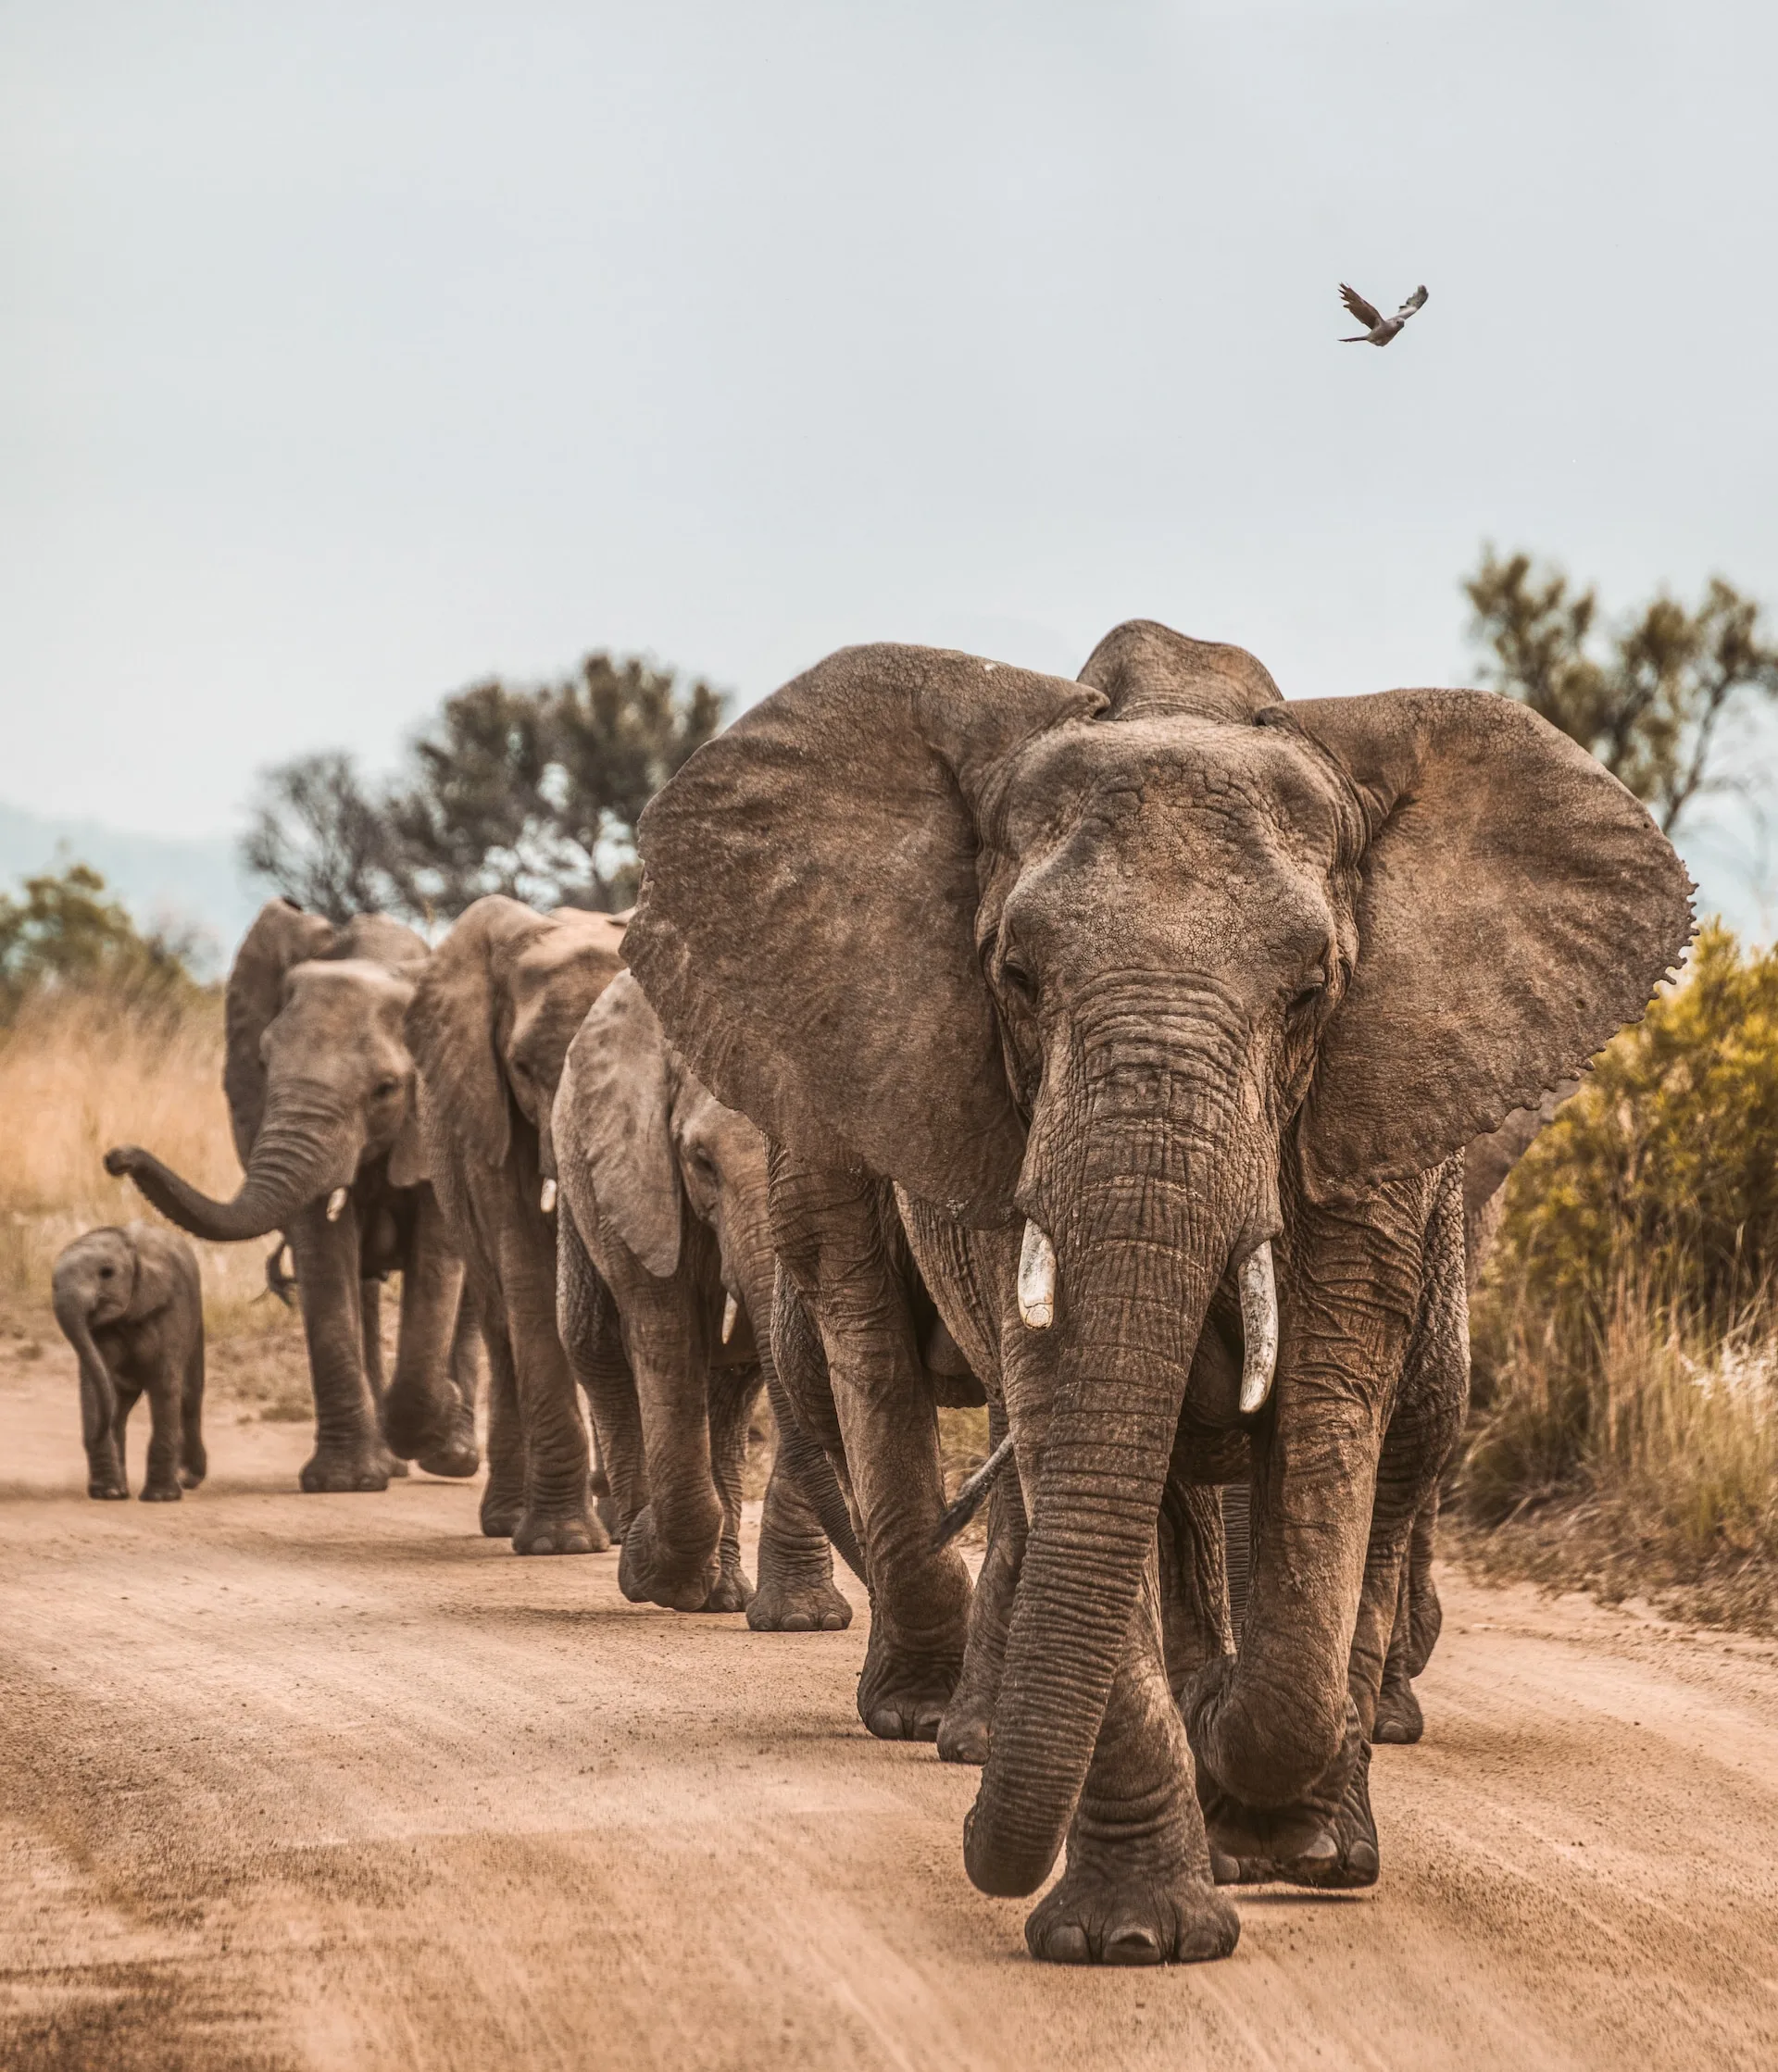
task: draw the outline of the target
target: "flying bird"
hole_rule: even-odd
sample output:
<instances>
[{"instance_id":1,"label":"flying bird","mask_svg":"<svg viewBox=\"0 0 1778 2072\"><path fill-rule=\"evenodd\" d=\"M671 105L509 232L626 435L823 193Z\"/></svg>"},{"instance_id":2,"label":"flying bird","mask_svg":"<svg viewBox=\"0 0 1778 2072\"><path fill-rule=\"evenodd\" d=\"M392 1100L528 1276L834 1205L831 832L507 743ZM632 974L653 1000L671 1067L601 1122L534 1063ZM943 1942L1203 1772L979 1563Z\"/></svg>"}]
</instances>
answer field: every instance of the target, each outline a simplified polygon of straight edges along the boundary
<instances>
[{"instance_id":1,"label":"flying bird","mask_svg":"<svg viewBox=\"0 0 1778 2072\"><path fill-rule=\"evenodd\" d=\"M1369 343L1379 347L1387 345L1428 299L1428 289L1422 284L1401 305L1396 315L1385 319L1375 307L1348 285L1342 284L1340 293L1343 304L1351 316L1368 328L1361 333L1341 339L1342 343Z\"/></svg>"}]
</instances>

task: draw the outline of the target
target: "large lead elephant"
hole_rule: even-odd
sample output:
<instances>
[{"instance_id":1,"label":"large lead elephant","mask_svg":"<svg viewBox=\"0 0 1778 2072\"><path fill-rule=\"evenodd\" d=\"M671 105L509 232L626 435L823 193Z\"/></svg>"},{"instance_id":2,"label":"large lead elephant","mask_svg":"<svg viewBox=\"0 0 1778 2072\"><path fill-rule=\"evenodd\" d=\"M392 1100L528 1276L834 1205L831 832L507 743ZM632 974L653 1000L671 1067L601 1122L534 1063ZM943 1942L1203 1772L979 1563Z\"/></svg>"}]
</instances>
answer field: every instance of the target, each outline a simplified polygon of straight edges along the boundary
<instances>
[{"instance_id":1,"label":"large lead elephant","mask_svg":"<svg viewBox=\"0 0 1778 2072\"><path fill-rule=\"evenodd\" d=\"M1462 1355L1462 1147L1583 1064L1647 999L1690 934L1685 873L1643 808L1587 755L1522 706L1493 694L1427 690L1286 704L1251 655L1136 622L1111 634L1073 684L962 655L888 646L844 651L755 707L690 761L643 816L645 885L626 954L670 1036L720 1099L747 1114L770 1138L780 1253L818 1321L836 1393L914 1405L908 1336L862 1267L860 1196L893 1180L924 1278L966 1353L996 1362L1029 1527L964 1860L984 1891L1031 1893L1067 1845L1067 1869L1026 1925L1033 1953L1054 1960L1146 1962L1226 1953L1238 1920L1217 1891L1193 1778L1228 1820L1262 1831L1259 1854L1325 1855L1364 1745L1348 1675L1380 1679L1405 1546L1437 1450L1443 1371ZM1213 1475L1224 1421L1253 1445L1258 1518L1250 1603L1238 1656L1200 1613L1187 1729L1169 1680L1158 1542L1208 1544L1191 1485ZM910 1586L878 1564L895 1518L908 1548L937 1501L929 1478L885 1488L866 1529L873 1588L915 1614L941 1568L909 1559ZM1191 1571L1173 1601L1221 1602Z\"/></svg>"},{"instance_id":2,"label":"large lead elephant","mask_svg":"<svg viewBox=\"0 0 1778 2072\"><path fill-rule=\"evenodd\" d=\"M524 1554L584 1554L609 1547L609 1534L590 1504L588 1436L557 1327L557 1237L549 1147L550 1114L567 1048L594 1001L620 969L623 923L605 914L563 908L546 916L501 894L470 905L433 953L416 987L405 1025L419 1076L419 1115L427 1158L480 1314L489 1368L489 1478L481 1506L482 1529Z\"/></svg>"},{"instance_id":3,"label":"large lead elephant","mask_svg":"<svg viewBox=\"0 0 1778 2072\"><path fill-rule=\"evenodd\" d=\"M769 1226L765 1142L747 1118L717 1104L670 1046L641 989L625 971L595 1001L570 1047L552 1113L552 1141L558 1182L558 1319L564 1344L592 1399L614 1504L624 1533L619 1581L626 1596L686 1611L742 1611L756 1630L838 1630L850 1624L850 1606L833 1585L830 1529L861 1575L862 1564L838 1484L773 1386L780 1437L762 1511L757 1591L740 1564L741 1479L751 1413L769 1377L775 1261ZM804 1482L817 1481L827 1525Z\"/></svg>"},{"instance_id":4,"label":"large lead elephant","mask_svg":"<svg viewBox=\"0 0 1778 2072\"><path fill-rule=\"evenodd\" d=\"M106 1154L107 1171L129 1175L150 1204L183 1229L209 1242L237 1242L282 1231L294 1262L316 1407L316 1448L299 1476L304 1492L382 1491L395 1455L442 1476L471 1476L479 1466L472 1419L472 1368L465 1368L456 1329L464 1275L433 1197L415 1118L415 1074L402 1023L428 948L411 930L383 916L363 915L339 926L278 899L264 906L244 939L227 980L224 1088L244 1180L232 1201L214 1201L145 1149L124 1145ZM377 1295L383 1275L402 1273L400 1331L394 1375L382 1399Z\"/></svg>"}]
</instances>

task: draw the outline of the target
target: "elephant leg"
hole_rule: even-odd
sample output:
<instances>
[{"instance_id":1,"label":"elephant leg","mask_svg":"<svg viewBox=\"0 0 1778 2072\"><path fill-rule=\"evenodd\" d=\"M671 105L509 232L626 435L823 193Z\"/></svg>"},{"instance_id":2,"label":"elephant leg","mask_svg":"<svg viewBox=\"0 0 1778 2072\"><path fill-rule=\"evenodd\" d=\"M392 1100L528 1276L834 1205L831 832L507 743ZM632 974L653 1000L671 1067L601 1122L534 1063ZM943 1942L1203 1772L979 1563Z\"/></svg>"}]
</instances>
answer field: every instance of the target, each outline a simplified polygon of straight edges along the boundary
<instances>
[{"instance_id":1,"label":"elephant leg","mask_svg":"<svg viewBox=\"0 0 1778 2072\"><path fill-rule=\"evenodd\" d=\"M480 1506L480 1527L484 1537L510 1538L524 1515L525 1468L523 1433L519 1405L514 1359L504 1314L496 1299L479 1303L489 1375L488 1405L488 1445L489 1473Z\"/></svg>"},{"instance_id":2,"label":"elephant leg","mask_svg":"<svg viewBox=\"0 0 1778 2072\"><path fill-rule=\"evenodd\" d=\"M202 1412L205 1384L205 1363L200 1323L197 1342L186 1355L180 1389L180 1412L181 1432L179 1479L186 1490L200 1486L207 1472L207 1455L202 1433Z\"/></svg>"},{"instance_id":3,"label":"elephant leg","mask_svg":"<svg viewBox=\"0 0 1778 2072\"><path fill-rule=\"evenodd\" d=\"M473 1422L473 1363L469 1363L471 1396L465 1404L454 1365L466 1352L472 1354L473 1311L469 1331L463 1329L465 1272L446 1242L442 1216L428 1188L419 1204L402 1278L401 1309L394 1377L382 1404L382 1428L395 1454L411 1458L428 1474L460 1479L475 1473L480 1464Z\"/></svg>"},{"instance_id":4,"label":"elephant leg","mask_svg":"<svg viewBox=\"0 0 1778 2072\"><path fill-rule=\"evenodd\" d=\"M718 1580L703 1608L708 1611L746 1611L755 1591L742 1566L740 1541L743 1473L748 1449L752 1416L764 1382L758 1366L714 1369L710 1379L708 1417L711 1471L721 1509Z\"/></svg>"},{"instance_id":5,"label":"elephant leg","mask_svg":"<svg viewBox=\"0 0 1778 2072\"><path fill-rule=\"evenodd\" d=\"M918 1348L905 1279L885 1241L885 1189L863 1177L801 1166L781 1154L772 1160L771 1217L779 1256L816 1319L824 1350L870 1575L873 1619L858 1695L860 1717L879 1738L933 1740L959 1679L967 1633L970 1581L956 1547L934 1545L945 1501L936 1414Z\"/></svg>"},{"instance_id":6,"label":"elephant leg","mask_svg":"<svg viewBox=\"0 0 1778 2072\"><path fill-rule=\"evenodd\" d=\"M359 1308L364 1373L375 1410L380 1432L385 1429L385 1389L382 1333L382 1281L374 1276L361 1279L359 1286ZM391 1479L406 1479L408 1474L407 1462L389 1450L385 1439L386 1467Z\"/></svg>"},{"instance_id":7,"label":"elephant leg","mask_svg":"<svg viewBox=\"0 0 1778 2072\"><path fill-rule=\"evenodd\" d=\"M758 1566L758 1586L747 1607L748 1626L759 1631L798 1632L844 1630L851 1623L851 1605L834 1584L831 1542L793 1461L794 1441L786 1444L784 1422L779 1419L778 1443L764 1501Z\"/></svg>"},{"instance_id":8,"label":"elephant leg","mask_svg":"<svg viewBox=\"0 0 1778 2072\"><path fill-rule=\"evenodd\" d=\"M589 1554L607 1549L610 1538L590 1506L588 1431L579 1407L574 1379L559 1338L557 1317L554 1231L549 1231L547 1246L540 1246L530 1229L508 1233L501 1247L500 1267L523 1438L525 1464L525 1510L511 1538L515 1553L531 1555Z\"/></svg>"},{"instance_id":9,"label":"elephant leg","mask_svg":"<svg viewBox=\"0 0 1778 2072\"><path fill-rule=\"evenodd\" d=\"M1423 1715L1413 1689L1409 1665L1411 1649L1410 1630L1413 1554L1411 1544L1403 1566L1396 1614L1371 1733L1372 1743L1406 1745L1418 1742L1423 1733Z\"/></svg>"},{"instance_id":10,"label":"elephant leg","mask_svg":"<svg viewBox=\"0 0 1778 2072\"><path fill-rule=\"evenodd\" d=\"M989 1498L987 1548L971 1599L962 1673L937 1731L937 1751L941 1760L979 1765L986 1761L1015 1595L1028 1532L1022 1492L1016 1470L1001 1473ZM1001 1404L989 1404L989 1434L991 1450L1007 1436L1007 1417Z\"/></svg>"},{"instance_id":11,"label":"elephant leg","mask_svg":"<svg viewBox=\"0 0 1778 2072\"><path fill-rule=\"evenodd\" d=\"M1230 1954L1239 1937L1239 1916L1216 1888L1206 1833L1194 1788L1193 1760L1169 1680L1162 1634L1158 1556L1153 1551L1069 1835L1064 1874L1028 1918L1025 1939L1032 1954L1044 1962L1141 1965L1211 1960Z\"/></svg>"},{"instance_id":12,"label":"elephant leg","mask_svg":"<svg viewBox=\"0 0 1778 2072\"><path fill-rule=\"evenodd\" d=\"M625 1538L635 1517L648 1504L648 1483L639 1402L614 1303L588 1254L570 1206L564 1202L557 1206L557 1331L574 1376L586 1399L607 1490L597 1500L597 1513L614 1542Z\"/></svg>"},{"instance_id":13,"label":"elephant leg","mask_svg":"<svg viewBox=\"0 0 1778 2072\"><path fill-rule=\"evenodd\" d=\"M117 1380L110 1426L110 1441L117 1466L119 1493L128 1494L127 1467L127 1422L142 1393L138 1385L119 1376Z\"/></svg>"},{"instance_id":14,"label":"elephant leg","mask_svg":"<svg viewBox=\"0 0 1778 2072\"><path fill-rule=\"evenodd\" d=\"M377 1426L374 1403L364 1373L357 1209L350 1201L336 1222L328 1223L321 1202L307 1204L290 1221L286 1230L296 1269L317 1415L315 1449L300 1474L300 1487L307 1492L379 1492L388 1487L388 1455Z\"/></svg>"},{"instance_id":15,"label":"elephant leg","mask_svg":"<svg viewBox=\"0 0 1778 2072\"><path fill-rule=\"evenodd\" d=\"M1436 1483L1424 1499L1416 1517L1410 1546L1409 1568L1409 1634L1406 1656L1407 1675L1417 1679L1428 1666L1442 1627L1442 1610L1434 1575L1434 1559L1441 1490Z\"/></svg>"},{"instance_id":16,"label":"elephant leg","mask_svg":"<svg viewBox=\"0 0 1778 2072\"><path fill-rule=\"evenodd\" d=\"M182 1376L176 1364L157 1346L150 1358L145 1391L149 1403L151 1431L140 1499L144 1502L178 1502L183 1494L179 1474L182 1435L181 1394Z\"/></svg>"},{"instance_id":17,"label":"elephant leg","mask_svg":"<svg viewBox=\"0 0 1778 2072\"><path fill-rule=\"evenodd\" d=\"M635 1266L631 1279L611 1290L621 1317L623 1341L639 1404L649 1497L626 1531L619 1570L620 1586L627 1597L682 1611L745 1608L745 1598L734 1586L722 1590L725 1504L716 1479L719 1446L732 1456L745 1439L745 1422L735 1430L738 1392L731 1381L725 1388L711 1376L707 1349L694 1322L697 1294L680 1279L658 1282ZM732 1461L736 1499L738 1504L738 1461Z\"/></svg>"}]
</instances>

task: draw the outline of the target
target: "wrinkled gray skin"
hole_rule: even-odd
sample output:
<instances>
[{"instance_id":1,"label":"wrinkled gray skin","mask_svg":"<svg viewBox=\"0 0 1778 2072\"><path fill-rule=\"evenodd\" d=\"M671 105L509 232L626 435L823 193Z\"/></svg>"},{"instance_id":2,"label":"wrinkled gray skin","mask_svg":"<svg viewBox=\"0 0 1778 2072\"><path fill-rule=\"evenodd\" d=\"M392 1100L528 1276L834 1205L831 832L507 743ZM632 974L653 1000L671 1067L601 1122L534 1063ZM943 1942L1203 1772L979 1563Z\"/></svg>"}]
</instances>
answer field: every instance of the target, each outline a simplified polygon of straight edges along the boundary
<instances>
[{"instance_id":1,"label":"wrinkled gray skin","mask_svg":"<svg viewBox=\"0 0 1778 2072\"><path fill-rule=\"evenodd\" d=\"M157 1210L207 1242L239 1242L282 1230L294 1261L316 1406L316 1446L299 1479L304 1492L371 1492L385 1489L396 1457L449 1478L476 1472L471 1370L465 1372L457 1326L464 1276L430 1185L415 1118L415 1076L402 1021L428 951L415 932L383 916L363 915L340 927L276 899L263 908L241 944L227 983L224 1087L244 1180L231 1202L210 1199L146 1150L128 1145L106 1153L106 1170L128 1175ZM394 1378L382 1394L378 1316L382 1278L402 1272L400 1333ZM344 1205L330 1217L329 1200L344 1188Z\"/></svg>"},{"instance_id":2,"label":"wrinkled gray skin","mask_svg":"<svg viewBox=\"0 0 1778 2072\"><path fill-rule=\"evenodd\" d=\"M823 1456L784 1421L764 1504L757 1591L742 1569L739 1546L741 1479L751 1413L765 1382L770 1350L752 1320L770 1318L775 1268L767 1204L766 1143L750 1121L716 1103L666 1043L657 1017L627 971L600 994L570 1047L552 1112L552 1139L558 1183L558 1324L571 1364L588 1390L623 1542L619 1581L627 1597L685 1611L745 1611L755 1630L838 1630L850 1624L850 1606L834 1586L827 1533L795 1471L819 1473L831 1495L833 1527L861 1566L842 1499ZM727 1343L721 1333L729 1302L735 1304Z\"/></svg>"},{"instance_id":3,"label":"wrinkled gray skin","mask_svg":"<svg viewBox=\"0 0 1778 2072\"><path fill-rule=\"evenodd\" d=\"M470 905L434 952L414 992L405 1026L419 1077L419 1118L431 1172L478 1306L489 1366L489 1477L480 1510L483 1534L510 1539L519 1554L584 1554L607 1549L611 1534L593 1507L587 1431L557 1327L557 1217L542 1206L542 1181L554 1177L549 1117L568 1046L593 1003L620 969L623 923L607 915L565 908L545 916L499 894Z\"/></svg>"},{"instance_id":4,"label":"wrinkled gray skin","mask_svg":"<svg viewBox=\"0 0 1778 2072\"><path fill-rule=\"evenodd\" d=\"M1446 1446L1465 1333L1461 1151L1580 1065L1642 1007L1690 934L1685 873L1641 806L1589 756L1522 706L1491 694L1422 690L1285 705L1253 657L1135 622L1108 636L1074 685L960 655L885 646L845 651L753 708L690 761L643 816L644 891L625 952L670 1039L720 1099L749 1115L773 1142L772 1208L782 1261L821 1340L836 1398L911 1432L924 1417L907 1315L885 1298L883 1187L893 1180L919 1267L962 1352L1006 1401L1028 1526L964 1860L984 1891L1031 1893L1067 1845L1067 1869L1026 1924L1033 1953L1056 1961L1150 1962L1225 1954L1239 1927L1215 1885L1198 1792L1212 1805L1220 1854L1340 1873L1355 1840L1349 1804L1392 1629L1406 1544ZM862 1504L873 1591L921 1652L904 1664L909 1683L960 1642L969 1592L958 1560L920 1551L938 1504L936 1465L910 1447ZM1244 1644L1231 1654L1207 1484L1226 1477L1229 1430L1251 1447L1258 1528ZM1243 1357L1236 1273L1269 1242L1278 1266L1280 1346L1269 1403L1246 1424L1231 1407ZM1048 1235L1058 1261L1053 1327L1021 1322L1015 1279L1026 1220Z\"/></svg>"},{"instance_id":5,"label":"wrinkled gray skin","mask_svg":"<svg viewBox=\"0 0 1778 2072\"><path fill-rule=\"evenodd\" d=\"M141 1496L144 1502L175 1502L204 1479L207 1465L201 1425L205 1368L201 1283L197 1260L182 1236L157 1226L136 1222L92 1230L70 1243L54 1263L52 1290L55 1314L79 1361L82 1434L89 1467L88 1495L97 1499L127 1499L125 1440L128 1417L144 1392L149 1397L152 1429Z\"/></svg>"}]
</instances>

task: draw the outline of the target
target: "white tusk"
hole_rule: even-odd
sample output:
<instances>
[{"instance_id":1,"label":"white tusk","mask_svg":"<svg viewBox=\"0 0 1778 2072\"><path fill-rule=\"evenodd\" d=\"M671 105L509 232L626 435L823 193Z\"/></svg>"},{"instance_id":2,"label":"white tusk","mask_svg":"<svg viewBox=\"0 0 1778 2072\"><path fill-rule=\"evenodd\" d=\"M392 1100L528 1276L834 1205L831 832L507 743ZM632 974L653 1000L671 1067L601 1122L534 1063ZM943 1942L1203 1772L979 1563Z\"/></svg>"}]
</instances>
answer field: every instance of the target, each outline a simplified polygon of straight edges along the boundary
<instances>
[{"instance_id":1,"label":"white tusk","mask_svg":"<svg viewBox=\"0 0 1778 2072\"><path fill-rule=\"evenodd\" d=\"M734 1293L729 1292L726 1298L720 1331L721 1342L726 1345L730 1342L738 1315L738 1305Z\"/></svg>"},{"instance_id":2,"label":"white tusk","mask_svg":"<svg viewBox=\"0 0 1778 2072\"><path fill-rule=\"evenodd\" d=\"M337 1221L346 1206L348 1200L348 1191L344 1185L333 1190L327 1200L326 1210L327 1219L331 1222Z\"/></svg>"},{"instance_id":3,"label":"white tusk","mask_svg":"<svg viewBox=\"0 0 1778 2072\"><path fill-rule=\"evenodd\" d=\"M1240 1412L1251 1416L1263 1406L1271 1392L1276 1366L1279 1332L1273 1257L1269 1240L1250 1254L1241 1266L1238 1276L1244 1335L1244 1363L1239 1399Z\"/></svg>"},{"instance_id":4,"label":"white tusk","mask_svg":"<svg viewBox=\"0 0 1778 2072\"><path fill-rule=\"evenodd\" d=\"M1047 1329L1054 1322L1058 1268L1057 1256L1049 1238L1034 1221L1026 1220L1018 1276L1018 1299L1021 1320L1031 1329Z\"/></svg>"},{"instance_id":5,"label":"white tusk","mask_svg":"<svg viewBox=\"0 0 1778 2072\"><path fill-rule=\"evenodd\" d=\"M542 1181L539 1202L541 1211L545 1215L552 1213L556 1207L557 1196L557 1181L553 1178L546 1178Z\"/></svg>"}]
</instances>

